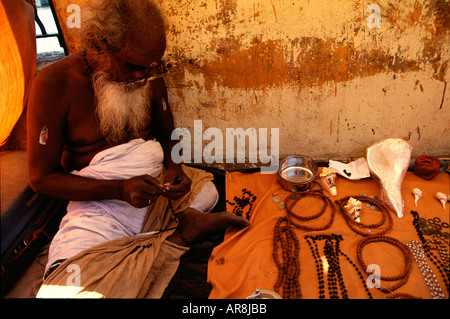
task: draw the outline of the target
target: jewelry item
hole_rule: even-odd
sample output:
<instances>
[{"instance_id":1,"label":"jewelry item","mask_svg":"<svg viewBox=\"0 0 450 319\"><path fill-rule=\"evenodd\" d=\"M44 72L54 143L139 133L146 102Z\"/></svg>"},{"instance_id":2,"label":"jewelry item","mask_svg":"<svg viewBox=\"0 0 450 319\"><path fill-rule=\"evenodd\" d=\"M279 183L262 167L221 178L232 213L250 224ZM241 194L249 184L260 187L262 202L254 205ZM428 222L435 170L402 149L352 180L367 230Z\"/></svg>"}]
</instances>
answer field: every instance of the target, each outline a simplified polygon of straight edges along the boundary
<instances>
[{"instance_id":1,"label":"jewelry item","mask_svg":"<svg viewBox=\"0 0 450 319\"><path fill-rule=\"evenodd\" d=\"M418 236L422 244L422 248L432 264L434 264L437 268L445 285L448 292L450 292L449 281L450 271L449 267L445 265L445 263L438 258L431 250L432 247L429 245L428 240L425 239L424 235L425 233L422 225L426 224L426 220L420 217L417 211L411 211L413 218L413 224L416 230ZM435 222L440 222L440 218L436 217L432 219ZM448 240L448 237L440 236L441 240ZM440 224L444 227L444 223ZM447 247L448 249L448 242ZM428 220L431 221L431 219Z\"/></svg>"},{"instance_id":2,"label":"jewelry item","mask_svg":"<svg viewBox=\"0 0 450 319\"><path fill-rule=\"evenodd\" d=\"M233 206L233 213L239 216L243 216L248 220L250 220L250 215L253 207L253 203L255 202L257 197L249 190L248 191L245 187L243 190L242 188L242 197L240 198L236 196L234 198L234 202L227 200L226 201L229 205ZM246 212L244 215L244 208L246 208Z\"/></svg>"},{"instance_id":3,"label":"jewelry item","mask_svg":"<svg viewBox=\"0 0 450 319\"><path fill-rule=\"evenodd\" d=\"M421 244L417 241L412 241L411 243L406 245L412 250L414 258L422 274L427 286L430 290L431 295L433 299L444 299L445 297L437 279L427 262L426 255L423 249Z\"/></svg>"},{"instance_id":4,"label":"jewelry item","mask_svg":"<svg viewBox=\"0 0 450 319\"><path fill-rule=\"evenodd\" d=\"M386 207L380 202L374 198L363 196L353 195L355 196L348 196L341 199L335 201L338 205L347 224L350 228L354 232L363 236L382 235L389 231L392 227L393 223L392 217ZM366 224L360 221L360 222L355 221L346 211L345 206L351 197L362 202L366 202L370 206L368 207L374 206L374 211L380 211L382 215L381 219L378 223ZM372 229L376 228L378 229L378 233L372 233ZM366 228L366 230L362 230L359 228Z\"/></svg>"},{"instance_id":5,"label":"jewelry item","mask_svg":"<svg viewBox=\"0 0 450 319\"><path fill-rule=\"evenodd\" d=\"M411 267L412 261L412 255L407 246L402 243L396 239L391 237L375 235L376 236L368 236L364 238L358 243L357 248L357 257L360 264L363 269L367 269L368 268L366 264L363 259L362 254L363 248L367 245L374 242L385 242L389 244L393 245L399 248L402 252L404 256L405 267L402 273L398 275L394 276L379 276L379 280L391 281L395 281L400 280L397 284L393 285L389 288L377 287L382 293L391 292L399 288L404 285L407 281L410 274Z\"/></svg>"}]
</instances>

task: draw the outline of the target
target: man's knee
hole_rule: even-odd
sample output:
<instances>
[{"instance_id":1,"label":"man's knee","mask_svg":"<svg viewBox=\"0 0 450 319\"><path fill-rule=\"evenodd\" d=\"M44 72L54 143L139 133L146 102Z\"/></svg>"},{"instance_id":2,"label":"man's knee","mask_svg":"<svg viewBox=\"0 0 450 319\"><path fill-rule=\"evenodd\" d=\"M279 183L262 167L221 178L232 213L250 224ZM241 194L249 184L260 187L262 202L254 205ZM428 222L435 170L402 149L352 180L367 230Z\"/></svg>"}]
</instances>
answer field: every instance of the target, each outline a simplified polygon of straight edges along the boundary
<instances>
[{"instance_id":1,"label":"man's knee","mask_svg":"<svg viewBox=\"0 0 450 319\"><path fill-rule=\"evenodd\" d=\"M213 182L209 181L204 184L199 192L194 199L189 207L205 213L209 213L213 209L217 203L219 199L219 195L217 190Z\"/></svg>"}]
</instances>

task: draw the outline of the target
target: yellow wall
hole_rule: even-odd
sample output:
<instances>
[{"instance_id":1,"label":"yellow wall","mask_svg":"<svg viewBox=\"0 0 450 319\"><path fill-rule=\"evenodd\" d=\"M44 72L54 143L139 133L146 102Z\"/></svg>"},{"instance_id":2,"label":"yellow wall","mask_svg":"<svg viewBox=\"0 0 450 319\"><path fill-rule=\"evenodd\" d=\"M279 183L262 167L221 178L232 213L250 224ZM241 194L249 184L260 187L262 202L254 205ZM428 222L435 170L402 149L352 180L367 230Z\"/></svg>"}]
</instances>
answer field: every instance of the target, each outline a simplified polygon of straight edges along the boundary
<instances>
[{"instance_id":1,"label":"yellow wall","mask_svg":"<svg viewBox=\"0 0 450 319\"><path fill-rule=\"evenodd\" d=\"M295 153L306 154L318 160L343 160L364 156L365 149L373 143L388 137L405 138L413 147L413 158L424 153L441 157L450 157L450 110L448 82L450 3L444 0L292 0L288 1L278 0L158 0L171 25L166 60L172 66L166 78L170 101L177 125L193 130L194 120L203 120L203 130L209 127L219 127L225 133L225 128L279 128L280 140L280 157ZM378 4L381 15L380 28L369 28L367 18L374 13L366 11L370 4ZM60 7L60 14L67 20L66 5L85 1L54 0ZM70 38L78 30L68 29L65 34ZM69 44L76 48L76 40L71 39Z\"/></svg>"}]
</instances>

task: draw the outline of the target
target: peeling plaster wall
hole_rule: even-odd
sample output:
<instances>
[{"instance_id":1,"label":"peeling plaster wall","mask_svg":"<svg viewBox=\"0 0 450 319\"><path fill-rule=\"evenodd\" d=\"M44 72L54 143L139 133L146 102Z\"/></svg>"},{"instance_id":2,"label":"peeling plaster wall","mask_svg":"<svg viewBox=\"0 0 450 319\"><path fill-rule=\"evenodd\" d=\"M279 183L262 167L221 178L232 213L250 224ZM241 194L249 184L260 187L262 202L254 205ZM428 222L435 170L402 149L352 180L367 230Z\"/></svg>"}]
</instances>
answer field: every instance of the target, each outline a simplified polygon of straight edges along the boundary
<instances>
[{"instance_id":1,"label":"peeling plaster wall","mask_svg":"<svg viewBox=\"0 0 450 319\"><path fill-rule=\"evenodd\" d=\"M192 129L194 119L202 119L204 127L219 127L224 132L227 127L280 128L280 157L295 153L307 154L319 160L340 159L362 156L369 145L381 139L392 137L406 138L413 147L413 156L425 154L448 157L450 153L450 104L447 90L449 49L449 1L323 1L238 1L228 0L206 1L166 1L161 4L171 24L167 59L173 66L167 80L177 125ZM366 20L372 14L365 11L370 3L377 3L381 10L381 28L369 28Z\"/></svg>"},{"instance_id":2,"label":"peeling plaster wall","mask_svg":"<svg viewBox=\"0 0 450 319\"><path fill-rule=\"evenodd\" d=\"M363 156L367 147L383 138L394 137L405 138L413 147L413 157L423 154L450 158L450 115L448 62L450 56L449 25L450 2L443 0L370 0L252 0L158 0L171 25L165 59L170 70L166 77L170 103L175 116L176 126L188 128L193 134L194 120L202 120L204 130L210 127L218 127L225 134L226 128L279 128L279 157L295 153L306 154L322 162L331 159L346 160ZM381 15L380 28L369 28L373 12L366 11L371 3L379 6Z\"/></svg>"}]
</instances>

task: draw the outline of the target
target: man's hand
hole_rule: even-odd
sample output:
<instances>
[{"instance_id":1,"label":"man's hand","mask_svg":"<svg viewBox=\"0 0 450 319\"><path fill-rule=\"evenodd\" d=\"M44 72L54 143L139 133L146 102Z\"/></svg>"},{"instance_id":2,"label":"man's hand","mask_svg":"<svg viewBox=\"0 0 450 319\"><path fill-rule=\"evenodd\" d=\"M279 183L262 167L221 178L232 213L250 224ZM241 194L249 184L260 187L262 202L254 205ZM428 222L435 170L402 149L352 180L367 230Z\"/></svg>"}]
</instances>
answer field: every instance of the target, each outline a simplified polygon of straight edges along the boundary
<instances>
[{"instance_id":1,"label":"man's hand","mask_svg":"<svg viewBox=\"0 0 450 319\"><path fill-rule=\"evenodd\" d=\"M127 202L135 207L140 208L147 206L156 200L163 192L163 187L159 183L157 179L148 175L141 175L122 181L120 189L121 199Z\"/></svg>"},{"instance_id":2,"label":"man's hand","mask_svg":"<svg viewBox=\"0 0 450 319\"><path fill-rule=\"evenodd\" d=\"M170 199L178 199L180 198L190 191L191 181L189 177L187 176L179 165L172 165L167 168L165 181L163 186L164 190L164 196Z\"/></svg>"}]
</instances>

